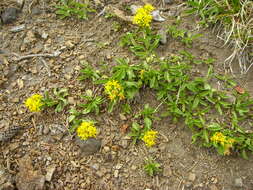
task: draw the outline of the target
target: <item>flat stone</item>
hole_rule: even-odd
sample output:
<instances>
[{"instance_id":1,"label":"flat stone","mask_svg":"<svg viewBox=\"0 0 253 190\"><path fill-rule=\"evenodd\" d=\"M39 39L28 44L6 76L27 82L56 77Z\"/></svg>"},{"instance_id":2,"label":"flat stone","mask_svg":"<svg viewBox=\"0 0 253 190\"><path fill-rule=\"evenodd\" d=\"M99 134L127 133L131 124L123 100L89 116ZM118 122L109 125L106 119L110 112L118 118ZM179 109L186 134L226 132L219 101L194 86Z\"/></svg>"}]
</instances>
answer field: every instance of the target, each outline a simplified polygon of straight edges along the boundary
<instances>
[{"instance_id":1,"label":"flat stone","mask_svg":"<svg viewBox=\"0 0 253 190\"><path fill-rule=\"evenodd\" d=\"M166 177L170 177L172 175L172 171L169 165L165 165L163 172L163 175Z\"/></svg>"},{"instance_id":2,"label":"flat stone","mask_svg":"<svg viewBox=\"0 0 253 190\"><path fill-rule=\"evenodd\" d=\"M120 119L124 121L127 120L126 116L123 114L119 114Z\"/></svg>"},{"instance_id":3,"label":"flat stone","mask_svg":"<svg viewBox=\"0 0 253 190\"><path fill-rule=\"evenodd\" d=\"M163 1L167 4L172 4L173 2L173 0L165 0Z\"/></svg>"},{"instance_id":4,"label":"flat stone","mask_svg":"<svg viewBox=\"0 0 253 190\"><path fill-rule=\"evenodd\" d=\"M117 178L118 178L119 174L119 170L115 170L114 173L114 177Z\"/></svg>"},{"instance_id":5,"label":"flat stone","mask_svg":"<svg viewBox=\"0 0 253 190\"><path fill-rule=\"evenodd\" d=\"M48 126L46 124L43 129L43 134L46 135L50 132L50 130Z\"/></svg>"},{"instance_id":6,"label":"flat stone","mask_svg":"<svg viewBox=\"0 0 253 190\"><path fill-rule=\"evenodd\" d=\"M41 9L38 7L33 7L31 11L32 15L38 15L42 13Z\"/></svg>"},{"instance_id":7,"label":"flat stone","mask_svg":"<svg viewBox=\"0 0 253 190\"><path fill-rule=\"evenodd\" d=\"M235 186L238 187L243 187L243 183L242 178L236 178L235 181Z\"/></svg>"},{"instance_id":8,"label":"flat stone","mask_svg":"<svg viewBox=\"0 0 253 190\"><path fill-rule=\"evenodd\" d=\"M160 43L164 45L167 43L167 33L165 29L160 29L157 34L160 36Z\"/></svg>"},{"instance_id":9,"label":"flat stone","mask_svg":"<svg viewBox=\"0 0 253 190\"><path fill-rule=\"evenodd\" d=\"M6 8L3 12L1 16L1 19L4 24L9 24L13 22L17 19L18 14L20 11L19 9L12 7L8 7L10 8Z\"/></svg>"},{"instance_id":10,"label":"flat stone","mask_svg":"<svg viewBox=\"0 0 253 190\"><path fill-rule=\"evenodd\" d=\"M195 181L196 177L196 174L192 173L189 173L189 178L188 176L189 181Z\"/></svg>"},{"instance_id":11,"label":"flat stone","mask_svg":"<svg viewBox=\"0 0 253 190\"><path fill-rule=\"evenodd\" d=\"M23 24L21 25L15 26L10 29L10 31L16 33L14 32L19 32L25 29L25 24Z\"/></svg>"},{"instance_id":12,"label":"flat stone","mask_svg":"<svg viewBox=\"0 0 253 190\"><path fill-rule=\"evenodd\" d=\"M100 150L101 146L101 140L98 140L94 138L90 138L86 140L80 140L78 137L75 142L79 146L81 150L84 155L90 155L94 154Z\"/></svg>"},{"instance_id":13,"label":"flat stone","mask_svg":"<svg viewBox=\"0 0 253 190\"><path fill-rule=\"evenodd\" d=\"M52 179L54 173L56 169L56 167L57 166L53 165L49 167L48 166L47 172L45 178L46 181L50 182Z\"/></svg>"}]
</instances>

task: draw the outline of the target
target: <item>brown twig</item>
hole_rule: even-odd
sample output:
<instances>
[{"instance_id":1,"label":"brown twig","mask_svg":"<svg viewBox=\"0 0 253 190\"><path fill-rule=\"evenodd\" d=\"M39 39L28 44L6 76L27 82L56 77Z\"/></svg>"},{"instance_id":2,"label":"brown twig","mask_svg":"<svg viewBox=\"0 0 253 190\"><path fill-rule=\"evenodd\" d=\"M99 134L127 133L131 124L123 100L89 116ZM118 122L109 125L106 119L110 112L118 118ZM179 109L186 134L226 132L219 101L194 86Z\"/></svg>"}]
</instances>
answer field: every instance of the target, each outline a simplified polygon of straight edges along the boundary
<instances>
[{"instance_id":1,"label":"brown twig","mask_svg":"<svg viewBox=\"0 0 253 190\"><path fill-rule=\"evenodd\" d=\"M56 57L60 55L62 53L59 51L55 51L54 53L50 54L49 53L43 54L33 54L22 56L19 55L15 53L12 53L13 55L17 57L17 61L21 61L22 60L31 58L36 57Z\"/></svg>"}]
</instances>

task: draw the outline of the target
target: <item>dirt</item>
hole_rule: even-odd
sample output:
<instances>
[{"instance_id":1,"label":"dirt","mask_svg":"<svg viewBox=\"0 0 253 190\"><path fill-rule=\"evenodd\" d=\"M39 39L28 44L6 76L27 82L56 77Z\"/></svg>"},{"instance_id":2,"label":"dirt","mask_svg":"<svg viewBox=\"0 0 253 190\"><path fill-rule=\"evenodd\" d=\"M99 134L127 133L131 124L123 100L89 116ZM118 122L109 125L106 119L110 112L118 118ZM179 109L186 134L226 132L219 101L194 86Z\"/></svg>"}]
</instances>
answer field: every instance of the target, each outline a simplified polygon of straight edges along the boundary
<instances>
[{"instance_id":1,"label":"dirt","mask_svg":"<svg viewBox=\"0 0 253 190\"><path fill-rule=\"evenodd\" d=\"M43 93L47 90L57 87L66 87L70 90L71 108L79 102L79 95L84 93L88 89L93 89L97 87L89 83L77 80L81 61L88 61L93 67L108 69L115 64L114 58L121 57L129 57L134 64L136 60L128 50L118 45L121 36L132 28L132 25L118 18L107 19L103 16L97 16L104 6L96 5L97 13L92 13L87 21L81 21L73 18L61 20L54 13L54 2L46 1L26 1L22 12L14 22L0 26L0 50L4 54L0 54L0 132L3 132L14 126L20 126L20 130L16 136L9 141L2 143L0 149L0 188L14 189L20 187L26 187L24 183L30 183L26 175L32 173L35 179L37 174L46 176L38 186L48 190L53 189L63 190L82 189L149 190L181 190L185 189L202 190L253 190L252 171L253 158L246 160L236 156L219 156L214 150L210 150L191 143L191 133L184 125L173 125L169 118L156 121L154 125L161 135L157 144L154 148L148 149L141 143L134 146L126 133L122 133L122 125L131 125L132 115L120 115L118 110L111 114L105 113L105 108L99 116L91 115L92 119L98 121L99 134L97 138L102 141L101 149L93 155L83 155L82 150L75 142L73 135L68 133L67 109L61 113L56 114L51 110L36 114L29 114L23 103L28 96L35 93ZM165 56L185 49L196 56L204 58L212 57L216 59L215 71L225 75L223 64L225 60L231 53L231 49L223 46L222 42L208 29L196 30L196 18L186 17L180 25L184 28L204 35L195 41L192 48L187 48L181 43L168 37L167 43L158 47L157 52L159 56ZM143 169L144 158L153 157L161 164L163 171L154 177L147 176ZM158 105L153 92L144 91L133 107L136 114L147 102L154 107ZM172 23L173 19L170 15L181 2L175 1L171 4L167 4L162 8L169 10L164 12L165 22L155 22L153 27L157 30ZM54 57L33 58L18 60L19 56L31 54L46 53L52 54L58 51L62 53ZM26 174L20 164L24 158L30 159L30 165ZM124 2L110 1L106 5L121 7ZM13 27L25 24L25 28L16 32L10 32ZM202 74L206 72L206 66L199 66L195 72ZM114 27L116 22L121 26L116 32ZM129 4L134 3L141 4L141 2L125 1ZM9 7L6 1L3 8ZM246 84L252 83L246 78ZM252 92L250 84L247 89ZM158 3L152 3L159 7Z\"/></svg>"}]
</instances>

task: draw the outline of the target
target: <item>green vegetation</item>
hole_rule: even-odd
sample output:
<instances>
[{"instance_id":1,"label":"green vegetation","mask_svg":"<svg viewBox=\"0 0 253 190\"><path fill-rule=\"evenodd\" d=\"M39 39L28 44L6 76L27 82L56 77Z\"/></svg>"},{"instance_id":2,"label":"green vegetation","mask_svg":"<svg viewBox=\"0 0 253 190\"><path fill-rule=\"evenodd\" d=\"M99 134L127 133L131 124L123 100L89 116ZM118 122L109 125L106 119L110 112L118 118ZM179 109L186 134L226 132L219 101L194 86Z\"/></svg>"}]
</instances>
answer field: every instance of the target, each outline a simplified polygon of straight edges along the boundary
<instances>
[{"instance_id":1,"label":"green vegetation","mask_svg":"<svg viewBox=\"0 0 253 190\"><path fill-rule=\"evenodd\" d=\"M154 159L148 158L150 159L146 159L145 162L144 169L146 173L150 176L153 176L160 172L161 172L160 164L153 160Z\"/></svg>"},{"instance_id":2,"label":"green vegetation","mask_svg":"<svg viewBox=\"0 0 253 190\"><path fill-rule=\"evenodd\" d=\"M45 97L44 102L45 107L55 107L55 112L59 112L63 111L63 110L68 104L68 102L66 98L68 95L68 89L64 88L59 89L55 88L54 90L53 88L53 95L50 96L48 92L45 93Z\"/></svg>"},{"instance_id":3,"label":"green vegetation","mask_svg":"<svg viewBox=\"0 0 253 190\"><path fill-rule=\"evenodd\" d=\"M86 100L86 103L79 104L79 105L82 109L83 107L82 114L87 114L93 112L95 112L97 116L98 115L100 110L100 104L102 104L104 100L103 99L101 96L98 96L94 95L92 91L90 90L86 90L86 94L80 97Z\"/></svg>"},{"instance_id":4,"label":"green vegetation","mask_svg":"<svg viewBox=\"0 0 253 190\"><path fill-rule=\"evenodd\" d=\"M168 30L167 30L168 32L173 38L178 39L188 47L191 47L194 39L198 38L199 37L203 35L199 34L193 34L186 30L182 29L178 29L177 26L178 25L170 25L169 27L168 25Z\"/></svg>"},{"instance_id":5,"label":"green vegetation","mask_svg":"<svg viewBox=\"0 0 253 190\"><path fill-rule=\"evenodd\" d=\"M61 19L62 19L70 17L77 17L78 19L82 19L87 20L88 18L88 13L96 11L95 10L90 8L88 0L86 3L80 3L75 0L59 0L59 2L56 6L57 9L55 13L60 16L58 17Z\"/></svg>"},{"instance_id":6,"label":"green vegetation","mask_svg":"<svg viewBox=\"0 0 253 190\"><path fill-rule=\"evenodd\" d=\"M253 29L253 1L249 0L232 0L234 1L224 0L188 0L187 2L190 8L187 12L190 14L195 14L199 16L201 20L200 24L204 26L214 26L219 33L219 36L223 39L225 43L233 47L233 52L231 56L226 60L230 63L236 56L239 60L239 65L243 74L248 71L249 65L252 61L252 55L253 39L252 35Z\"/></svg>"}]
</instances>

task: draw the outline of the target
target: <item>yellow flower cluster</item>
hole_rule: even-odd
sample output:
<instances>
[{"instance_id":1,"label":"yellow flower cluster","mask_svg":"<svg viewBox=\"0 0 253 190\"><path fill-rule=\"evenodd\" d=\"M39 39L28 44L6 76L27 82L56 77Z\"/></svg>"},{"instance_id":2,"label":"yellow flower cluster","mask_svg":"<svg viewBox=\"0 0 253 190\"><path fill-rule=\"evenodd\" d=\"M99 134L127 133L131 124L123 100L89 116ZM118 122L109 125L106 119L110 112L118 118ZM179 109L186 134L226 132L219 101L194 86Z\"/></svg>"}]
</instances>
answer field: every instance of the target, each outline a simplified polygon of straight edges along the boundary
<instances>
[{"instance_id":1,"label":"yellow flower cluster","mask_svg":"<svg viewBox=\"0 0 253 190\"><path fill-rule=\"evenodd\" d=\"M114 80L109 80L105 85L105 92L108 96L110 100L116 100L114 99L119 98L121 100L125 98L124 95L124 91L122 87L119 83L118 81Z\"/></svg>"},{"instance_id":2,"label":"yellow flower cluster","mask_svg":"<svg viewBox=\"0 0 253 190\"><path fill-rule=\"evenodd\" d=\"M149 27L152 20L152 16L151 13L154 9L154 8L151 4L147 4L144 6L139 8L136 13L133 19L133 23L139 25L141 27Z\"/></svg>"},{"instance_id":3,"label":"yellow flower cluster","mask_svg":"<svg viewBox=\"0 0 253 190\"><path fill-rule=\"evenodd\" d=\"M39 94L35 94L31 96L32 97L27 98L25 102L25 106L32 112L37 112L41 111L41 107L43 106L43 102L42 101L43 97Z\"/></svg>"},{"instance_id":4,"label":"yellow flower cluster","mask_svg":"<svg viewBox=\"0 0 253 190\"><path fill-rule=\"evenodd\" d=\"M224 155L229 155L230 153L230 148L232 148L235 141L235 140L231 138L226 136L222 133L221 132L217 132L211 137L211 141L218 144L222 145L224 148Z\"/></svg>"},{"instance_id":5,"label":"yellow flower cluster","mask_svg":"<svg viewBox=\"0 0 253 190\"><path fill-rule=\"evenodd\" d=\"M143 69L139 71L139 75L142 80L144 77L145 69L144 71Z\"/></svg>"},{"instance_id":6,"label":"yellow flower cluster","mask_svg":"<svg viewBox=\"0 0 253 190\"><path fill-rule=\"evenodd\" d=\"M150 130L146 132L143 137L142 140L145 142L146 146L150 147L156 144L155 139L156 141L157 135L158 132L153 130Z\"/></svg>"},{"instance_id":7,"label":"yellow flower cluster","mask_svg":"<svg viewBox=\"0 0 253 190\"><path fill-rule=\"evenodd\" d=\"M84 122L83 121L79 127L78 127L76 131L78 136L79 136L81 140L85 140L91 137L94 137L95 138L97 134L97 130L96 127L95 127L93 122L85 121Z\"/></svg>"}]
</instances>

